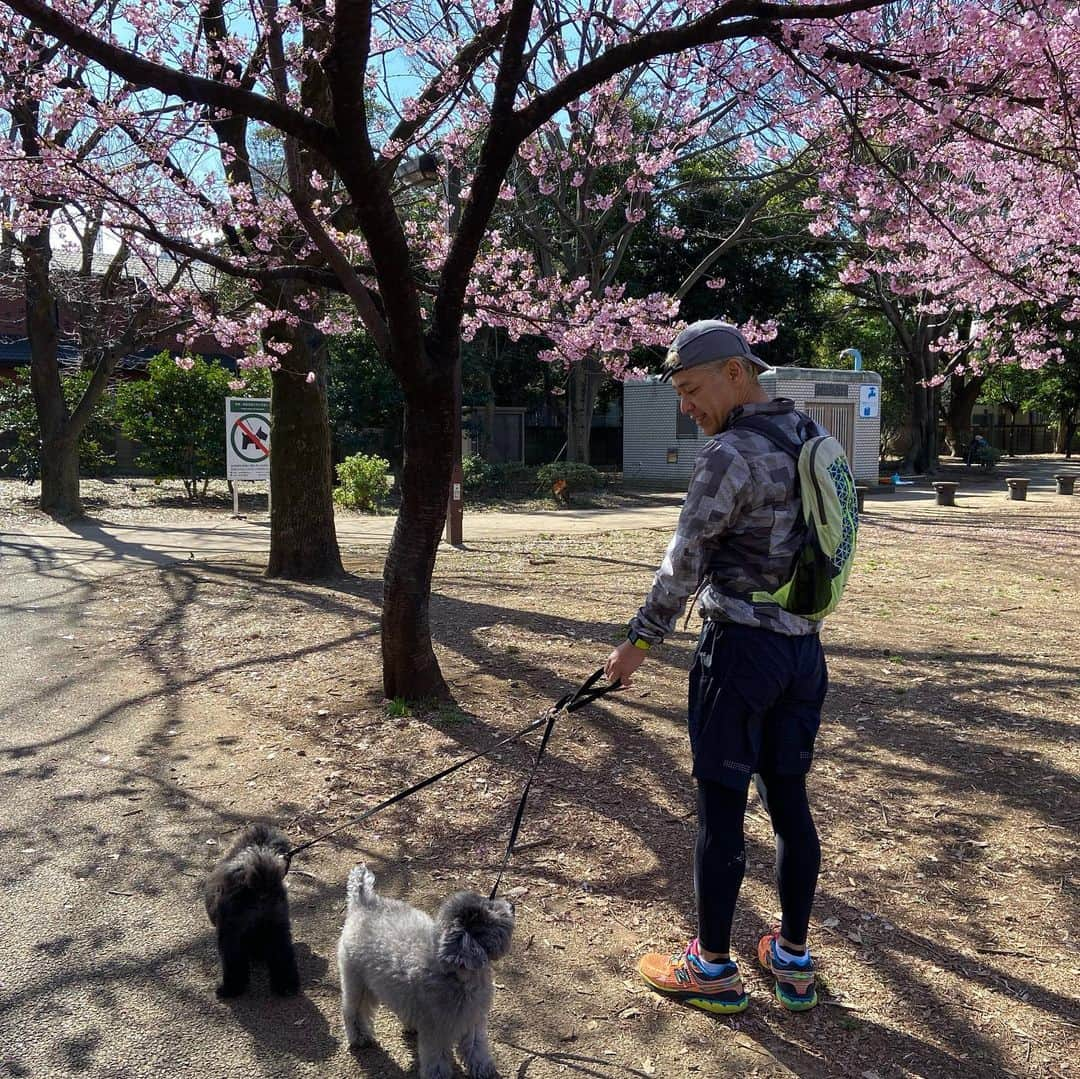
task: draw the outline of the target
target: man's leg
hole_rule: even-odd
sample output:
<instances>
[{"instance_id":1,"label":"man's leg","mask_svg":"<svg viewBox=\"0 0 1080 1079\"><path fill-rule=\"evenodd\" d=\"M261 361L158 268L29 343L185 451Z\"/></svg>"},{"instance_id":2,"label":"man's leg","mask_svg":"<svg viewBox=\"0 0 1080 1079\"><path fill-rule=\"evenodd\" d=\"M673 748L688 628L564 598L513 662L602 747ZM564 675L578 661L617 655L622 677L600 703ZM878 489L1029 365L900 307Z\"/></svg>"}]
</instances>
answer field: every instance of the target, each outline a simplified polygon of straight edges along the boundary
<instances>
[{"instance_id":1,"label":"man's leg","mask_svg":"<svg viewBox=\"0 0 1080 1079\"><path fill-rule=\"evenodd\" d=\"M781 776L767 773L758 776L758 789L770 817L776 838L776 882L782 910L781 939L798 950L805 947L808 927L820 866L820 843L808 802L804 776Z\"/></svg>"},{"instance_id":2,"label":"man's leg","mask_svg":"<svg viewBox=\"0 0 1080 1079\"><path fill-rule=\"evenodd\" d=\"M807 945L808 928L820 865L820 845L806 795L805 776L781 776L774 773L765 773L758 776L758 789L770 817L776 838L777 849L776 878L782 913L780 931L767 934L759 943L759 961L777 977L777 995L783 1005L795 1011L813 1007L817 1000L814 984L814 969Z\"/></svg>"},{"instance_id":3,"label":"man's leg","mask_svg":"<svg viewBox=\"0 0 1080 1079\"><path fill-rule=\"evenodd\" d=\"M745 871L744 819L748 789L736 790L717 782L698 780L698 834L695 849L694 879L698 916L698 938L701 957L709 961L727 960L730 955L730 936L735 907Z\"/></svg>"}]
</instances>

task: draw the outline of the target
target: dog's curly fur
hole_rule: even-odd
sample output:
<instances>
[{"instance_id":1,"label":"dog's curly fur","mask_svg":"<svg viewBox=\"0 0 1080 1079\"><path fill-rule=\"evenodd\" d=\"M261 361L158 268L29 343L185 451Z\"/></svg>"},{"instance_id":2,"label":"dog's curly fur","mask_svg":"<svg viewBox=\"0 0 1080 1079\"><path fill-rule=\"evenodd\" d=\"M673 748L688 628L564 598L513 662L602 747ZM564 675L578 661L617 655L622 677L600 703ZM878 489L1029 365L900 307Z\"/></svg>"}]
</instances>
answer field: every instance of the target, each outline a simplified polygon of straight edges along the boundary
<instances>
[{"instance_id":1,"label":"dog's curly fur","mask_svg":"<svg viewBox=\"0 0 1080 1079\"><path fill-rule=\"evenodd\" d=\"M284 995L294 994L299 989L299 977L292 942L287 894L284 880L288 867L289 840L281 831L267 825L257 824L247 826L225 856L213 869L205 882L204 895L207 913L217 932L217 941L222 967L222 981L216 990L219 997L236 997L247 988L252 960L263 961L267 964L272 991Z\"/></svg>"},{"instance_id":2,"label":"dog's curly fur","mask_svg":"<svg viewBox=\"0 0 1080 1079\"><path fill-rule=\"evenodd\" d=\"M350 1047L358 1047L373 1037L372 1017L377 1003L382 1002L400 1018L406 1029L416 1031L421 1079L450 1079L455 1045L471 1079L491 1079L497 1074L487 1040L487 1016L493 996L492 962L508 952L514 925L514 905L503 899L488 900L475 892L461 891L447 898L434 918L404 902L379 896L374 889L374 875L362 863L351 871L347 886L348 910L338 949L344 1026Z\"/></svg>"}]
</instances>

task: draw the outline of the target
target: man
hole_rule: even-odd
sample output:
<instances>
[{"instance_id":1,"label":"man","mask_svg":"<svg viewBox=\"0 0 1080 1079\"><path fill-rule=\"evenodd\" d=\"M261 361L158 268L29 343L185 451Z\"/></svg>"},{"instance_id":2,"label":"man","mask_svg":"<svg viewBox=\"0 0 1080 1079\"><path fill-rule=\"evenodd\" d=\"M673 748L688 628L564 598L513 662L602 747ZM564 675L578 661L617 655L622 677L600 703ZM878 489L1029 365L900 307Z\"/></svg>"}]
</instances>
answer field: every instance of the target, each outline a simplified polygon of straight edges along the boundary
<instances>
[{"instance_id":1,"label":"man","mask_svg":"<svg viewBox=\"0 0 1080 1079\"><path fill-rule=\"evenodd\" d=\"M973 463L980 460L980 455L984 449L989 445L988 441L980 434L976 433L972 439L967 452L965 463L967 467L971 467Z\"/></svg>"},{"instance_id":2,"label":"man","mask_svg":"<svg viewBox=\"0 0 1080 1079\"><path fill-rule=\"evenodd\" d=\"M627 683L648 654L673 630L689 596L700 588L700 610L705 621L689 679L688 723L697 793L699 827L693 862L699 935L676 956L646 955L637 968L649 986L707 1011L722 1014L744 1011L749 1001L737 965L730 955L731 925L745 867L744 818L750 779L755 774L776 835L778 887L783 916L781 925L759 941L758 959L776 978L776 997L790 1010L806 1010L817 1003L807 930L819 870L820 848L804 787L827 686L827 672L818 634L819 624L749 595L776 591L788 578L805 536L795 460L759 432L738 425L741 417L764 417L783 434L800 442L825 433L784 399L770 400L757 379L767 367L735 327L714 320L692 324L677 337L668 354L663 377L671 379L683 411L711 438L696 460L678 526L643 606L629 622L627 638L607 658L605 676Z\"/></svg>"}]
</instances>

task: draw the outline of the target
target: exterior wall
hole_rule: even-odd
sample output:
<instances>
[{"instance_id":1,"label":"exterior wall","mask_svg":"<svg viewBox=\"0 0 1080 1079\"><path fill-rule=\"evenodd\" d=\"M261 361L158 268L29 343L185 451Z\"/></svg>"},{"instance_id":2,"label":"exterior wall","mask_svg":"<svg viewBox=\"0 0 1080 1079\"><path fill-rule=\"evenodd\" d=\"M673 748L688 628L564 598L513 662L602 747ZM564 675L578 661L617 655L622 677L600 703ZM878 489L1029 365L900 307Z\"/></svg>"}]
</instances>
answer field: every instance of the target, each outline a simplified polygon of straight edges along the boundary
<instances>
[{"instance_id":1,"label":"exterior wall","mask_svg":"<svg viewBox=\"0 0 1080 1079\"><path fill-rule=\"evenodd\" d=\"M707 440L695 425L693 437L677 437L678 399L670 384L656 381L625 382L623 396L623 480L635 483L659 486L672 490L686 487L698 452ZM668 449L675 450L677 461L668 460Z\"/></svg>"},{"instance_id":2,"label":"exterior wall","mask_svg":"<svg viewBox=\"0 0 1080 1079\"><path fill-rule=\"evenodd\" d=\"M707 441L696 428L693 437L677 437L678 403L676 393L668 382L628 382L624 385L623 474L627 481L676 489L687 485L697 452ZM854 409L852 471L859 482L877 483L880 434L880 407L878 417L864 419L859 416L859 387L863 385L881 386L880 374L869 371L787 368L778 368L761 375L762 386L770 397L792 398L798 408L820 404L847 402ZM677 460L670 461L668 450L674 450Z\"/></svg>"}]
</instances>

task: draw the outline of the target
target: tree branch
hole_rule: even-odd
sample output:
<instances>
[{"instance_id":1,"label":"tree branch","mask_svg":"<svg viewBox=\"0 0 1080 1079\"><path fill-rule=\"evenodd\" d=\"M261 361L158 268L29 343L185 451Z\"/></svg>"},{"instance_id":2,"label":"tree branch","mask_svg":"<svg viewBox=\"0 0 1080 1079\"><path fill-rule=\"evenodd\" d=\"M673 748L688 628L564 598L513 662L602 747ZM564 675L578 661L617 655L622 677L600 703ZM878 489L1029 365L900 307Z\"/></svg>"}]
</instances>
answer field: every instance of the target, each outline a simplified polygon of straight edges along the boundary
<instances>
[{"instance_id":1,"label":"tree branch","mask_svg":"<svg viewBox=\"0 0 1080 1079\"><path fill-rule=\"evenodd\" d=\"M230 110L264 122L292 135L333 159L337 156L338 144L329 129L295 110L262 95L174 69L145 59L129 51L111 44L51 8L42 0L2 0L6 5L45 32L138 87L153 87L168 95L173 95L214 108Z\"/></svg>"}]
</instances>

